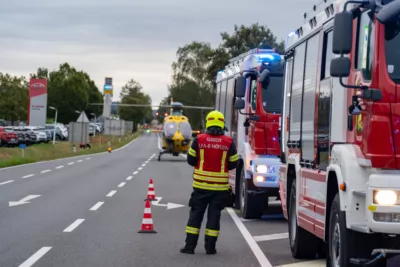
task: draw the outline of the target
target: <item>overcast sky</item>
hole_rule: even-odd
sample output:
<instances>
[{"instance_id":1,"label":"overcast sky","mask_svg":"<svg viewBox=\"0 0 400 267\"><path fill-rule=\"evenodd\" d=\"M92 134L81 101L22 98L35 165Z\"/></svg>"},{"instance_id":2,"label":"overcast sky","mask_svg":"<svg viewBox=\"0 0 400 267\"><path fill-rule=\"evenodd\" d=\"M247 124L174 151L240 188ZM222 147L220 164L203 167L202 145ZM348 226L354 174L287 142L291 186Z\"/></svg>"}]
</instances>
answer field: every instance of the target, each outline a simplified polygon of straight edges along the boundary
<instances>
[{"instance_id":1,"label":"overcast sky","mask_svg":"<svg viewBox=\"0 0 400 267\"><path fill-rule=\"evenodd\" d=\"M302 24L304 12L309 11L318 0L227 0L221 1L209 0L71 0L0 0L0 72L27 76L41 66L47 67L51 70L56 69L62 62L67 62L78 69L88 72L101 90L106 76L114 78L114 99L118 99L120 88L131 78L138 80L150 95L154 104L158 104L167 94L167 86L171 79L171 64L175 59L177 48L194 40L208 42L216 47L220 42L220 32L225 31L232 32L234 24L249 24L257 22L267 25L280 38L285 39L288 33Z\"/></svg>"}]
</instances>

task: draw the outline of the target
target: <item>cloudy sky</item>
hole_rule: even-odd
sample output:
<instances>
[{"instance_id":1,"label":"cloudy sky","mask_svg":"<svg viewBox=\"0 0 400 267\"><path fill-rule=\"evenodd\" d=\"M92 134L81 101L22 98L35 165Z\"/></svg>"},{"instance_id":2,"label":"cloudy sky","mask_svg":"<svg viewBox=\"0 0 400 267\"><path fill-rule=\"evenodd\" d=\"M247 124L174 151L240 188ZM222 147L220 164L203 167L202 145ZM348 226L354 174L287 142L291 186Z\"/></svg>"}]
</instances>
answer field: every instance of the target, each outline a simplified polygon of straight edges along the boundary
<instances>
[{"instance_id":1,"label":"cloudy sky","mask_svg":"<svg viewBox=\"0 0 400 267\"><path fill-rule=\"evenodd\" d=\"M113 77L115 92L114 99L118 99L120 87L131 78L138 80L150 95L154 104L158 104L167 94L167 86L171 78L171 64L175 59L176 49L194 40L208 42L215 46L220 43L220 32L225 31L232 32L234 24L249 24L257 22L268 25L279 38L285 39L287 34L303 22L303 13L310 10L319 0L228 0L222 1L208 0L63 0L0 0L0 72L27 76L41 66L51 69L56 69L60 63L68 62L78 69L88 72L101 90L106 76Z\"/></svg>"}]
</instances>

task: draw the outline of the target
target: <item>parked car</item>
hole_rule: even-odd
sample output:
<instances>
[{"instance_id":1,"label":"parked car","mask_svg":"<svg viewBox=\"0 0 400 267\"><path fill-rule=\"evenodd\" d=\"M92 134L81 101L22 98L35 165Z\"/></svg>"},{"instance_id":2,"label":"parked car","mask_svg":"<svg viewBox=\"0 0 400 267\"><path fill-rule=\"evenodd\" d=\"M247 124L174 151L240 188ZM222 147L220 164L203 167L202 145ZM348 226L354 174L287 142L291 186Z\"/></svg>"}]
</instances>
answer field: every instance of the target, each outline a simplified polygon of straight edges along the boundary
<instances>
[{"instance_id":1,"label":"parked car","mask_svg":"<svg viewBox=\"0 0 400 267\"><path fill-rule=\"evenodd\" d=\"M31 143L30 137L27 133L20 131L17 130L16 127L4 127L5 131L10 132L15 132L18 138L18 144L26 144L24 145L29 146Z\"/></svg>"},{"instance_id":2,"label":"parked car","mask_svg":"<svg viewBox=\"0 0 400 267\"><path fill-rule=\"evenodd\" d=\"M37 143L39 143L48 142L48 138L45 132L43 131L39 131L40 127L32 126L25 126L24 128L28 129L35 133L37 138Z\"/></svg>"},{"instance_id":3,"label":"parked car","mask_svg":"<svg viewBox=\"0 0 400 267\"><path fill-rule=\"evenodd\" d=\"M7 146L11 147L19 145L18 144L18 139L17 134L13 131L10 132L5 129L5 127L0 127L0 146Z\"/></svg>"},{"instance_id":4,"label":"parked car","mask_svg":"<svg viewBox=\"0 0 400 267\"><path fill-rule=\"evenodd\" d=\"M34 132L27 128L19 126L20 127L14 127L14 130L17 132L22 132L26 135L29 136L30 142L32 144L38 143L39 141L37 136Z\"/></svg>"},{"instance_id":5,"label":"parked car","mask_svg":"<svg viewBox=\"0 0 400 267\"><path fill-rule=\"evenodd\" d=\"M60 140L64 140L68 139L68 131L66 127L62 124L55 124L57 125L51 124L46 124L45 127L45 129L52 132L53 134L54 130L54 126L56 129L56 139Z\"/></svg>"}]
</instances>

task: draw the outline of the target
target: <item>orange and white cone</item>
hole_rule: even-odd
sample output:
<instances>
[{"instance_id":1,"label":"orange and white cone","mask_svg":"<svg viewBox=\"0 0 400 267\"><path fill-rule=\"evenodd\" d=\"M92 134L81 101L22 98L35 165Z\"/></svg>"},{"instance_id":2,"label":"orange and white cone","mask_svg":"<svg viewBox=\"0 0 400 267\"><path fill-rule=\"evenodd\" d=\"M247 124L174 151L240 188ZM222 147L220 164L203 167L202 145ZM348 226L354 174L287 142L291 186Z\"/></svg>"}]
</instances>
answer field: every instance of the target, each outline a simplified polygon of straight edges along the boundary
<instances>
[{"instance_id":1,"label":"orange and white cone","mask_svg":"<svg viewBox=\"0 0 400 267\"><path fill-rule=\"evenodd\" d=\"M154 228L154 226L152 218L151 208L150 201L148 200L146 200L144 212L144 216L143 217L141 230L138 231L138 233L157 233L157 232Z\"/></svg>"},{"instance_id":2,"label":"orange and white cone","mask_svg":"<svg viewBox=\"0 0 400 267\"><path fill-rule=\"evenodd\" d=\"M153 181L154 180L150 179L148 190L147 197L145 200L154 201L156 200L155 195L155 193Z\"/></svg>"}]
</instances>

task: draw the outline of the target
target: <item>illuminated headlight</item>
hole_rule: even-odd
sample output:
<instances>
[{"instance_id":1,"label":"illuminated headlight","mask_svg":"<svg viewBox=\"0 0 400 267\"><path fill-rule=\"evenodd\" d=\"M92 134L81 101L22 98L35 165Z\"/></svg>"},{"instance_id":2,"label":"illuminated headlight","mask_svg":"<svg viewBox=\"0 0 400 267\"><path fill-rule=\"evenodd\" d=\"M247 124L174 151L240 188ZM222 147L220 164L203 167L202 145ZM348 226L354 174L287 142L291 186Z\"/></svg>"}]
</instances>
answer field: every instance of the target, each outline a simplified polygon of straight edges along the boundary
<instances>
[{"instance_id":1,"label":"illuminated headlight","mask_svg":"<svg viewBox=\"0 0 400 267\"><path fill-rule=\"evenodd\" d=\"M259 173L275 173L275 168L273 166L261 165L257 165L256 168L256 172Z\"/></svg>"},{"instance_id":2,"label":"illuminated headlight","mask_svg":"<svg viewBox=\"0 0 400 267\"><path fill-rule=\"evenodd\" d=\"M397 204L398 198L398 196L396 192L391 190L378 190L374 191L374 203L381 205L393 205Z\"/></svg>"}]
</instances>

